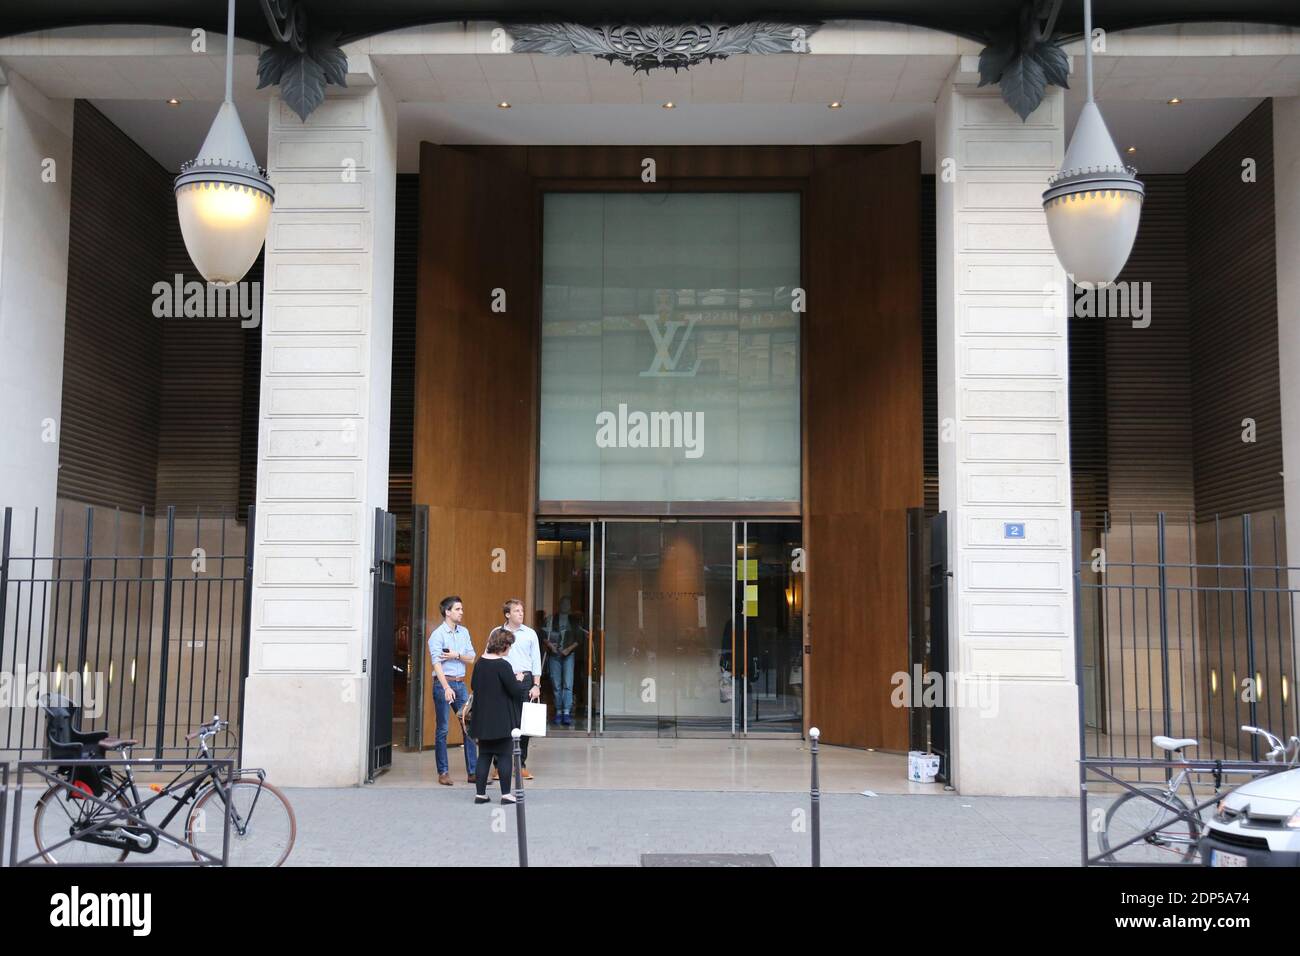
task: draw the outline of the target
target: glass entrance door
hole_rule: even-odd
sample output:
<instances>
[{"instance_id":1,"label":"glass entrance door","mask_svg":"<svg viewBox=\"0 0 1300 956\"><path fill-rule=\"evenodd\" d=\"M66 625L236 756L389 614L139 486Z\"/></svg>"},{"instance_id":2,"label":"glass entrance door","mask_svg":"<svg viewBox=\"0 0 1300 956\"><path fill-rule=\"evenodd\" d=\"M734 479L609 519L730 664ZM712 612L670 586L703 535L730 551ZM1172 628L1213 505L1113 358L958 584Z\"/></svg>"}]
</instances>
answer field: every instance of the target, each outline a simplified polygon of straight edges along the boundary
<instances>
[{"instance_id":1,"label":"glass entrance door","mask_svg":"<svg viewBox=\"0 0 1300 956\"><path fill-rule=\"evenodd\" d=\"M735 733L734 695L721 679L719 664L734 612L734 590L731 574L735 523L728 521L648 521L605 521L601 606L604 640L601 730L675 736L680 730L709 734Z\"/></svg>"},{"instance_id":2,"label":"glass entrance door","mask_svg":"<svg viewBox=\"0 0 1300 956\"><path fill-rule=\"evenodd\" d=\"M612 519L538 522L535 573L538 630L545 654L543 697L551 712L553 734L597 733L657 736L710 736L801 731L803 710L803 589L799 563L801 525L789 520Z\"/></svg>"}]
</instances>

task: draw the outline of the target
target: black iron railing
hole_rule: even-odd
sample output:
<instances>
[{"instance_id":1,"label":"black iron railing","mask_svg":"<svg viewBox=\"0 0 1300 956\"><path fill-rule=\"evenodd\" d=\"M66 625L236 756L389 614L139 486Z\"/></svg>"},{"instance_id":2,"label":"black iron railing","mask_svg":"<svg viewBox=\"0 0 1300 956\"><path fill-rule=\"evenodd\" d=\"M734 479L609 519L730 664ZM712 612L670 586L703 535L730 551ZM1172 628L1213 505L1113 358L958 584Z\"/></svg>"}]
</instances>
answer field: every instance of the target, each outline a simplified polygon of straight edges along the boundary
<instances>
[{"instance_id":1,"label":"black iron railing","mask_svg":"<svg viewBox=\"0 0 1300 956\"><path fill-rule=\"evenodd\" d=\"M1075 579L1083 758L1162 760L1165 755L1151 744L1153 735L1196 738L1201 743L1188 754L1198 760L1259 761L1258 737L1241 733L1242 724L1264 727L1283 739L1296 732L1300 714L1296 701L1296 601L1300 588L1300 569L1286 565L1282 517L1246 515L1197 523L1191 516L1172 523L1164 512L1146 516L1105 516L1101 528L1086 530L1075 513Z\"/></svg>"},{"instance_id":2,"label":"black iron railing","mask_svg":"<svg viewBox=\"0 0 1300 956\"><path fill-rule=\"evenodd\" d=\"M178 516L173 506L160 515L77 506L60 508L50 529L46 515L5 508L0 543L0 673L8 679L8 693L0 708L0 761L39 757L46 749L40 697L51 692L71 697L80 707L80 729L139 739L157 757L186 752L185 735L217 712L228 718L236 733L214 743L215 757L236 756L248 659L254 510L240 523L229 511Z\"/></svg>"}]
</instances>

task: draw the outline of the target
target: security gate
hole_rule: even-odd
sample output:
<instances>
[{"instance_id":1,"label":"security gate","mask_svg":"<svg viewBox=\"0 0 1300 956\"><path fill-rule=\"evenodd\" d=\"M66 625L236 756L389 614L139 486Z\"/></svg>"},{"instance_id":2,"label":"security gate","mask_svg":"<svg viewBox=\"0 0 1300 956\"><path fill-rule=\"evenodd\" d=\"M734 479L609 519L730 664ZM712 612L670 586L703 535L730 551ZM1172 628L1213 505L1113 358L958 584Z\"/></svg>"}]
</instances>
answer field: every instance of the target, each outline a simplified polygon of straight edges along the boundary
<instances>
[{"instance_id":1,"label":"security gate","mask_svg":"<svg viewBox=\"0 0 1300 956\"><path fill-rule=\"evenodd\" d=\"M395 568L396 554L396 516L377 508L375 512L372 612L369 664L370 678L370 731L368 753L367 782L372 782L377 775L388 770L392 762L393 677L393 639L395 620L396 582Z\"/></svg>"},{"instance_id":2,"label":"security gate","mask_svg":"<svg viewBox=\"0 0 1300 956\"><path fill-rule=\"evenodd\" d=\"M951 708L945 694L937 703L917 705L918 698L924 700L918 689L931 680L929 674L937 674L940 686L949 687L948 581L951 575L948 565L947 512L942 512L927 519L922 508L910 508L908 512L909 625L908 629L910 698L909 749L936 753L941 757L937 780L952 783L951 752Z\"/></svg>"},{"instance_id":3,"label":"security gate","mask_svg":"<svg viewBox=\"0 0 1300 956\"><path fill-rule=\"evenodd\" d=\"M185 755L189 746L184 736L217 713L230 722L232 732L214 741L215 757L238 757L248 656L255 511L249 507L245 522L220 509L180 516L171 505L161 514L92 507L61 507L51 520L46 513L5 508L0 536L0 762L42 757L46 746L41 700L54 693L68 698L80 708L79 729L135 738L158 758Z\"/></svg>"}]
</instances>

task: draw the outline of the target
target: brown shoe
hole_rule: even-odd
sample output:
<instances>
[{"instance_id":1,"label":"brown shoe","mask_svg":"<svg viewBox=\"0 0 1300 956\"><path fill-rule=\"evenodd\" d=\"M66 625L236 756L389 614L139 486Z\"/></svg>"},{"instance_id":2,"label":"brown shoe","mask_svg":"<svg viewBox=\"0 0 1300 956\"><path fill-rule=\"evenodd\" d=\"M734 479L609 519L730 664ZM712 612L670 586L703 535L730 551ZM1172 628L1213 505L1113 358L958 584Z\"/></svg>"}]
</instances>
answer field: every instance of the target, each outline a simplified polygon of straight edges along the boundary
<instances>
[{"instance_id":1,"label":"brown shoe","mask_svg":"<svg viewBox=\"0 0 1300 956\"><path fill-rule=\"evenodd\" d=\"M439 773L438 778L438 784L450 786L454 784L453 783L449 774L450 773Z\"/></svg>"},{"instance_id":2,"label":"brown shoe","mask_svg":"<svg viewBox=\"0 0 1300 956\"><path fill-rule=\"evenodd\" d=\"M469 774L467 777L467 783L472 784L476 783L476 774Z\"/></svg>"},{"instance_id":3,"label":"brown shoe","mask_svg":"<svg viewBox=\"0 0 1300 956\"><path fill-rule=\"evenodd\" d=\"M525 766L521 771L521 776L526 780L531 780L535 778Z\"/></svg>"}]
</instances>

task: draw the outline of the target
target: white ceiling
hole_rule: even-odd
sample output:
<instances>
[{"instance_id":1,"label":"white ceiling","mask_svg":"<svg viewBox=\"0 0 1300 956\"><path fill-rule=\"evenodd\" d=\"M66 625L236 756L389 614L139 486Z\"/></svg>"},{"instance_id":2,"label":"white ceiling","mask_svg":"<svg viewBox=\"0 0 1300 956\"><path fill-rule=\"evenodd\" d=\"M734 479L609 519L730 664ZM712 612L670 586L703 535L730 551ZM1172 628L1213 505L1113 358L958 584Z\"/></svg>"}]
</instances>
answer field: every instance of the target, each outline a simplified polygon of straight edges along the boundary
<instances>
[{"instance_id":1,"label":"white ceiling","mask_svg":"<svg viewBox=\"0 0 1300 956\"><path fill-rule=\"evenodd\" d=\"M646 76L589 56L553 57L541 55L374 53L371 57L399 100L399 170L416 172L419 141L510 144L816 144L922 142L925 169L933 170L934 102L958 58L951 54L821 54L813 56L736 56L681 72L659 71ZM1300 55L1269 56L1097 56L1097 96L1118 146L1138 146L1132 159L1142 173L1183 172L1197 161L1266 95L1300 95ZM217 42L207 55L134 55L62 56L31 54L0 56L0 64L25 76L50 96L85 96L166 168L176 170L201 143L221 96L223 45ZM256 91L256 48L236 49L236 101L255 152L264 163L270 90ZM1074 88L1067 93L1067 121L1071 127L1083 99L1077 63ZM1179 107L1165 104L1174 95L1185 100ZM177 107L164 104L171 95L183 101ZM513 104L509 111L495 108L502 99ZM840 110L826 108L833 99L845 103ZM678 105L671 111L660 106L669 99Z\"/></svg>"}]
</instances>

